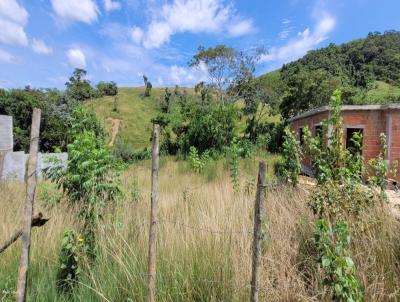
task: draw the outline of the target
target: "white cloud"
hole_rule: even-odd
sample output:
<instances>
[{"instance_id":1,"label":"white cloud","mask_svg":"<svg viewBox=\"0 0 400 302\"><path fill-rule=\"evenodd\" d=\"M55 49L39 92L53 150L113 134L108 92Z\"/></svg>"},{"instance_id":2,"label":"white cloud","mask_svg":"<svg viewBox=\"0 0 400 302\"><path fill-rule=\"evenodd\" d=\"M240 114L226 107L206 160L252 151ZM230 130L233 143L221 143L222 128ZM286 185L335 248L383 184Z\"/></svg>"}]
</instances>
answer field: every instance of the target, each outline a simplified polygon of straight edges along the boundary
<instances>
[{"instance_id":1,"label":"white cloud","mask_svg":"<svg viewBox=\"0 0 400 302\"><path fill-rule=\"evenodd\" d=\"M295 27L291 25L292 23L293 22L289 19L286 18L282 20L281 30L278 35L278 38L281 40L286 40L293 31Z\"/></svg>"},{"instance_id":2,"label":"white cloud","mask_svg":"<svg viewBox=\"0 0 400 302\"><path fill-rule=\"evenodd\" d=\"M13 62L14 58L14 56L8 52L4 51L5 50L0 49L0 63L9 63Z\"/></svg>"},{"instance_id":3,"label":"white cloud","mask_svg":"<svg viewBox=\"0 0 400 302\"><path fill-rule=\"evenodd\" d=\"M242 20L237 22L236 22L229 27L228 30L229 34L232 36L236 37L244 35L249 33L253 31L255 29L251 20Z\"/></svg>"},{"instance_id":4,"label":"white cloud","mask_svg":"<svg viewBox=\"0 0 400 302\"><path fill-rule=\"evenodd\" d=\"M121 3L117 1L109 0L104 0L104 7L107 12L115 10L117 10L121 9Z\"/></svg>"},{"instance_id":5,"label":"white cloud","mask_svg":"<svg viewBox=\"0 0 400 302\"><path fill-rule=\"evenodd\" d=\"M170 41L171 36L177 33L187 32L196 33L221 33L225 32L232 36L238 36L250 33L253 29L253 24L251 20L241 18L230 4L226 4L224 0L173 0L172 3L164 4L161 9L152 11L152 18L146 29L146 34L143 35L143 45L147 48L157 48Z\"/></svg>"},{"instance_id":6,"label":"white cloud","mask_svg":"<svg viewBox=\"0 0 400 302\"><path fill-rule=\"evenodd\" d=\"M44 41L37 39L34 38L32 41L32 47L33 51L39 54L50 54L54 51L53 50L50 46L46 45L46 44Z\"/></svg>"},{"instance_id":7,"label":"white cloud","mask_svg":"<svg viewBox=\"0 0 400 302\"><path fill-rule=\"evenodd\" d=\"M28 39L23 27L20 25L16 23L3 19L0 18L0 26L1 30L0 35L0 42L7 44L15 44L23 46L27 46L28 44Z\"/></svg>"},{"instance_id":8,"label":"white cloud","mask_svg":"<svg viewBox=\"0 0 400 302\"><path fill-rule=\"evenodd\" d=\"M314 29L307 28L302 32L298 33L297 37L289 40L286 44L281 47L274 47L270 49L270 52L262 57L262 62L269 62L273 61L281 64L289 62L297 59L305 55L308 51L313 49L319 45L322 42L328 38L328 34L334 29L336 22L335 18L326 12L323 11L318 14L317 20Z\"/></svg>"},{"instance_id":9,"label":"white cloud","mask_svg":"<svg viewBox=\"0 0 400 302\"><path fill-rule=\"evenodd\" d=\"M78 48L72 48L68 50L66 54L71 65L75 68L85 68L86 66L86 58L84 53Z\"/></svg>"},{"instance_id":10,"label":"white cloud","mask_svg":"<svg viewBox=\"0 0 400 302\"><path fill-rule=\"evenodd\" d=\"M172 83L178 85L186 85L191 86L198 83L202 81L206 81L208 78L208 74L207 69L205 65L201 65L198 67L183 67L174 65L169 68L169 74L165 76L167 76L167 82Z\"/></svg>"},{"instance_id":11,"label":"white cloud","mask_svg":"<svg viewBox=\"0 0 400 302\"><path fill-rule=\"evenodd\" d=\"M51 0L52 7L57 16L69 21L77 21L87 23L89 24L97 20L99 11L95 1L93 0Z\"/></svg>"},{"instance_id":12,"label":"white cloud","mask_svg":"<svg viewBox=\"0 0 400 302\"><path fill-rule=\"evenodd\" d=\"M14 44L24 46L28 46L28 39L24 29L28 19L28 14L24 7L15 0L1 0L0 3L0 42L7 44Z\"/></svg>"},{"instance_id":13,"label":"white cloud","mask_svg":"<svg viewBox=\"0 0 400 302\"><path fill-rule=\"evenodd\" d=\"M155 22L150 24L148 31L146 35L146 39L144 40L143 45L147 48L157 48L161 46L162 44L170 42L170 38L173 33L173 31L169 24L166 22Z\"/></svg>"},{"instance_id":14,"label":"white cloud","mask_svg":"<svg viewBox=\"0 0 400 302\"><path fill-rule=\"evenodd\" d=\"M131 31L131 37L134 42L134 43L139 44L142 42L143 34L144 34L142 29L136 26L134 26Z\"/></svg>"},{"instance_id":15,"label":"white cloud","mask_svg":"<svg viewBox=\"0 0 400 302\"><path fill-rule=\"evenodd\" d=\"M27 21L28 17L28 14L24 7L18 4L16 0L1 0L0 3L0 18L4 18L21 25L25 25Z\"/></svg>"}]
</instances>

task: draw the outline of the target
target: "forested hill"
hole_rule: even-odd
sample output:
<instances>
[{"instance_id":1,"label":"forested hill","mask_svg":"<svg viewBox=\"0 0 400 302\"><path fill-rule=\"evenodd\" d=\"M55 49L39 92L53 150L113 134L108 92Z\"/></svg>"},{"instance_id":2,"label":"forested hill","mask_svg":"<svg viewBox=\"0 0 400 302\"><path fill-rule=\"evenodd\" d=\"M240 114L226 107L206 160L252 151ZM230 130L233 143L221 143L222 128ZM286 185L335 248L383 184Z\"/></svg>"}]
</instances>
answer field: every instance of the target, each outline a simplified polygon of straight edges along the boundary
<instances>
[{"instance_id":1,"label":"forested hill","mask_svg":"<svg viewBox=\"0 0 400 302\"><path fill-rule=\"evenodd\" d=\"M328 47L312 51L300 59L285 65L280 69L279 88L281 103L280 107L282 115L286 118L300 113L307 110L327 104L334 89L340 87L342 91L342 97L345 104L356 104L389 103L400 102L400 31L388 31L384 33L371 33L364 39L359 39L340 45L330 44ZM266 85L277 84L277 71L260 77Z\"/></svg>"}]
</instances>

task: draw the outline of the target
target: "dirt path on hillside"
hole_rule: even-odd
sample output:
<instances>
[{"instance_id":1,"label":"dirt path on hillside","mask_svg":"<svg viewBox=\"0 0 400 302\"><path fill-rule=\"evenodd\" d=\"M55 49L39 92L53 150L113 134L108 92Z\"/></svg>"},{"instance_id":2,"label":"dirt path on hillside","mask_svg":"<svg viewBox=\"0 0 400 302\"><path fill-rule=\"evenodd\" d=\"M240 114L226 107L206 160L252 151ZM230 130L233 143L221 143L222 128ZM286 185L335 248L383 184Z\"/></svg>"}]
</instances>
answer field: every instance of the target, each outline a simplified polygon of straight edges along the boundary
<instances>
[{"instance_id":1,"label":"dirt path on hillside","mask_svg":"<svg viewBox=\"0 0 400 302\"><path fill-rule=\"evenodd\" d=\"M111 131L111 139L108 145L111 147L114 145L115 141L121 125L122 124L122 120L121 119L117 119L109 117L107 120L112 122Z\"/></svg>"}]
</instances>

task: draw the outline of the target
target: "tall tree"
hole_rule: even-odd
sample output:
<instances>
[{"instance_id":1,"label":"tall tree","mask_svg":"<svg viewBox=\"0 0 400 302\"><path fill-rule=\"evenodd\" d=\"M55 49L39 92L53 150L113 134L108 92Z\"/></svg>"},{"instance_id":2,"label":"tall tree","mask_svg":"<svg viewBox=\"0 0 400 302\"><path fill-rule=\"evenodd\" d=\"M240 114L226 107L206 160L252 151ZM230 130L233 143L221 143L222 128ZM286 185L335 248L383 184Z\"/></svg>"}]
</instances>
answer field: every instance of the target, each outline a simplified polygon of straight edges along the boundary
<instances>
[{"instance_id":1,"label":"tall tree","mask_svg":"<svg viewBox=\"0 0 400 302\"><path fill-rule=\"evenodd\" d=\"M71 77L69 79L65 84L67 88L66 90L68 95L75 99L76 100L81 102L88 99L92 96L93 90L93 89L90 84L90 80L85 79L87 72L86 70L78 68L76 68L73 73Z\"/></svg>"},{"instance_id":2,"label":"tall tree","mask_svg":"<svg viewBox=\"0 0 400 302\"><path fill-rule=\"evenodd\" d=\"M210 82L210 86L216 90L218 95L218 99L222 102L224 102L224 97L223 93L224 89L229 86L233 77L234 72L235 60L237 54L236 50L231 47L228 47L224 45L218 45L214 47L211 47L207 49L202 46L198 47L198 53L194 55L192 60L189 64L189 66L194 67L194 66L198 67L205 66L208 72Z\"/></svg>"}]
</instances>

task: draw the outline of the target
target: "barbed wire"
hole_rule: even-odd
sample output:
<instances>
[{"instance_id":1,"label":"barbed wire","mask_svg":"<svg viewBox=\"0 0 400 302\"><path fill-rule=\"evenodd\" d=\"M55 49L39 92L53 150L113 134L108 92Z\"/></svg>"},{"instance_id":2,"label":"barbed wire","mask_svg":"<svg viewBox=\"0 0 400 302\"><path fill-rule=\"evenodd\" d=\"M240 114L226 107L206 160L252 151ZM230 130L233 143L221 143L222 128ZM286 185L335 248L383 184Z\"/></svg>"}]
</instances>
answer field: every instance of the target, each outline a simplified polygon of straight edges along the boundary
<instances>
[{"instance_id":1,"label":"barbed wire","mask_svg":"<svg viewBox=\"0 0 400 302\"><path fill-rule=\"evenodd\" d=\"M228 231L210 229L208 228L201 227L188 224L181 221L178 221L166 219L159 219L158 218L157 223L164 224L168 224L198 231L206 232L211 234L220 235L253 235L253 231L252 229L240 231L226 230ZM149 226L150 222L148 221L144 221L144 222L137 224L134 225L135 228L141 228Z\"/></svg>"},{"instance_id":2,"label":"barbed wire","mask_svg":"<svg viewBox=\"0 0 400 302\"><path fill-rule=\"evenodd\" d=\"M244 235L251 235L253 234L252 231L224 231L208 229L190 225L177 221L168 220L164 219L161 219L157 221L161 223L168 223L178 225L182 227L183 227L199 231L202 231L214 234L223 235L239 234Z\"/></svg>"}]
</instances>

